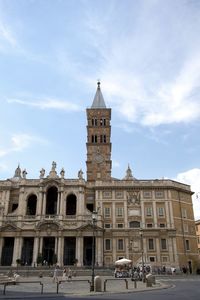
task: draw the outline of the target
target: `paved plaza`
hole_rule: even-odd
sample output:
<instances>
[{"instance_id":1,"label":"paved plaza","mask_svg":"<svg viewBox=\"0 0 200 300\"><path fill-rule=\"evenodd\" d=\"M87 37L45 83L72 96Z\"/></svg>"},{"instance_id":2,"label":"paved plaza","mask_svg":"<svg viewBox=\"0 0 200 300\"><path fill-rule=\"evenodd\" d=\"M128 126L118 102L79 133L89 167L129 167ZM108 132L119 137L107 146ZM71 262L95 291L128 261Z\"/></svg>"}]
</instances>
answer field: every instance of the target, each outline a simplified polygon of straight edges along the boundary
<instances>
[{"instance_id":1,"label":"paved plaza","mask_svg":"<svg viewBox=\"0 0 200 300\"><path fill-rule=\"evenodd\" d=\"M89 295L105 293L123 293L139 291L147 291L152 289L164 288L168 286L158 281L150 287L147 287L146 283L139 281L135 283L129 278L127 282L123 279L115 279L111 276L104 276L100 277L101 279L102 292L90 292L90 286L91 276L79 276L74 278L69 282L67 281L58 283L54 282L52 277L45 277L41 278L37 277L20 277L20 280L14 285L7 285L5 291L5 296L4 293L4 285L0 285L0 298L16 298L21 299L26 297L35 296L41 295L41 291L44 298L46 296L65 295ZM58 280L59 281L63 280L61 276ZM106 288L106 291L103 290Z\"/></svg>"}]
</instances>

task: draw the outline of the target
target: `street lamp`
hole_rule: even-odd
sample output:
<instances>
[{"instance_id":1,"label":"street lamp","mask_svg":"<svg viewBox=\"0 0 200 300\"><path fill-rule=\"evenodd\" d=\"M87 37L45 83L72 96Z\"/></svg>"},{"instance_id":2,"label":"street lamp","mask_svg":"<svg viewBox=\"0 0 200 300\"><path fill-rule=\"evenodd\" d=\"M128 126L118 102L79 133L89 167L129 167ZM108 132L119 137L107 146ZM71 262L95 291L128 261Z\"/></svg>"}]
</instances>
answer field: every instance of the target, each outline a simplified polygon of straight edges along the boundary
<instances>
[{"instance_id":1,"label":"street lamp","mask_svg":"<svg viewBox=\"0 0 200 300\"><path fill-rule=\"evenodd\" d=\"M144 266L144 254L143 239L143 232L141 228L140 231L140 235L141 243L141 247L142 261L142 270L143 282L145 282Z\"/></svg>"},{"instance_id":2,"label":"street lamp","mask_svg":"<svg viewBox=\"0 0 200 300\"><path fill-rule=\"evenodd\" d=\"M97 211L93 211L92 216L92 226L93 230L92 243L92 269L91 284L90 291L94 291L94 282L95 274L94 270L95 266L95 228L97 221Z\"/></svg>"}]
</instances>

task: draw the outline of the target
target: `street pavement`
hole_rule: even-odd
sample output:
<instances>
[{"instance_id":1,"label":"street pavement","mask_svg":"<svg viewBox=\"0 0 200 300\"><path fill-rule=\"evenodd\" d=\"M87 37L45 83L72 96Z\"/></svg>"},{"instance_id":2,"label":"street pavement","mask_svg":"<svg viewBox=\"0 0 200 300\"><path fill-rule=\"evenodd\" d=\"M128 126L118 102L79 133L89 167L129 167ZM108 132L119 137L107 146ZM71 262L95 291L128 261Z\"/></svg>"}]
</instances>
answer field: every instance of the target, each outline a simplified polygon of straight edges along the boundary
<instances>
[{"instance_id":1,"label":"street pavement","mask_svg":"<svg viewBox=\"0 0 200 300\"><path fill-rule=\"evenodd\" d=\"M102 290L101 292L90 292L90 286L91 276L79 276L74 278L69 282L67 281L58 283L54 282L52 277L45 277L41 278L37 277L20 277L19 282L15 285L7 285L5 291L5 296L4 293L4 287L1 283L0 288L0 299L20 299L32 297L54 297L57 295L70 295L85 296L102 294L119 293L131 293L141 291L148 291L154 289L166 288L170 286L166 283L162 283L158 281L150 287L147 287L147 284L140 281L134 282L129 278L127 279L128 285L124 279L116 279L111 276L101 276L100 278ZM106 279L106 291L104 291L105 281ZM43 288L43 293L41 296L42 286ZM58 281L62 280L61 276ZM43 284L41 286L40 282Z\"/></svg>"}]
</instances>

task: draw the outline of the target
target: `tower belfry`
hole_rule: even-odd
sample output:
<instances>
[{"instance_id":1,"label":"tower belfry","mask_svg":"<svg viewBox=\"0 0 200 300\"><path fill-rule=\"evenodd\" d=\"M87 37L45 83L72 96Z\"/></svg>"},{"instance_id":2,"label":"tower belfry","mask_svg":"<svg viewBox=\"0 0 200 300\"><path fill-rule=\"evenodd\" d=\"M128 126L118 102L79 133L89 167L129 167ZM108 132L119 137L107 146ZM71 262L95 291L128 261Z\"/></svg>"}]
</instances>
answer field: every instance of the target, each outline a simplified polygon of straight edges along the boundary
<instances>
[{"instance_id":1,"label":"tower belfry","mask_svg":"<svg viewBox=\"0 0 200 300\"><path fill-rule=\"evenodd\" d=\"M86 110L87 116L87 144L86 142L87 150L87 162L86 160L87 167L87 181L104 180L111 180L111 168L112 164L111 159L111 144L110 140L111 136L111 128L110 124L111 118L111 109L107 108L102 94L100 86L99 80L97 84L97 89L91 108Z\"/></svg>"}]
</instances>

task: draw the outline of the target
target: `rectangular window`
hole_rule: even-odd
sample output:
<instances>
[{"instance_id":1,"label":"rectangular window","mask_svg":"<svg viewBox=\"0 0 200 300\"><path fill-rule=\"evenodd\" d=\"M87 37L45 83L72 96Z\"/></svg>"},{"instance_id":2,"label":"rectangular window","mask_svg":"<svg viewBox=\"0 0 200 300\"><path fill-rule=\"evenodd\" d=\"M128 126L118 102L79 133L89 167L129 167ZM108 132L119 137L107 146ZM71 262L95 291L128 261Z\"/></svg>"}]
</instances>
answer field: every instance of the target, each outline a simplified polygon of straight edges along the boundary
<instances>
[{"instance_id":1,"label":"rectangular window","mask_svg":"<svg viewBox=\"0 0 200 300\"><path fill-rule=\"evenodd\" d=\"M183 224L184 232L188 232L188 224L183 223L185 224Z\"/></svg>"},{"instance_id":2,"label":"rectangular window","mask_svg":"<svg viewBox=\"0 0 200 300\"><path fill-rule=\"evenodd\" d=\"M162 191L155 191L155 198L164 198L164 192Z\"/></svg>"},{"instance_id":3,"label":"rectangular window","mask_svg":"<svg viewBox=\"0 0 200 300\"><path fill-rule=\"evenodd\" d=\"M152 194L151 191L144 191L143 193L143 197L148 199L152 198Z\"/></svg>"},{"instance_id":4,"label":"rectangular window","mask_svg":"<svg viewBox=\"0 0 200 300\"><path fill-rule=\"evenodd\" d=\"M156 260L154 256L150 256L149 259L150 262L155 262Z\"/></svg>"},{"instance_id":5,"label":"rectangular window","mask_svg":"<svg viewBox=\"0 0 200 300\"><path fill-rule=\"evenodd\" d=\"M165 223L160 223L159 227L160 225L160 228L164 228L165 227Z\"/></svg>"},{"instance_id":6,"label":"rectangular window","mask_svg":"<svg viewBox=\"0 0 200 300\"><path fill-rule=\"evenodd\" d=\"M111 240L109 239L105 239L105 250L108 250L106 251L111 250Z\"/></svg>"},{"instance_id":7,"label":"rectangular window","mask_svg":"<svg viewBox=\"0 0 200 300\"><path fill-rule=\"evenodd\" d=\"M146 216L152 216L152 207L146 207Z\"/></svg>"},{"instance_id":8,"label":"rectangular window","mask_svg":"<svg viewBox=\"0 0 200 300\"><path fill-rule=\"evenodd\" d=\"M186 250L189 251L190 249L190 245L189 240L187 240L185 241L186 245Z\"/></svg>"},{"instance_id":9,"label":"rectangular window","mask_svg":"<svg viewBox=\"0 0 200 300\"><path fill-rule=\"evenodd\" d=\"M153 226L153 224L151 223L147 223L147 228L152 228Z\"/></svg>"},{"instance_id":10,"label":"rectangular window","mask_svg":"<svg viewBox=\"0 0 200 300\"><path fill-rule=\"evenodd\" d=\"M109 223L105 223L104 227L107 228L111 228L111 224Z\"/></svg>"},{"instance_id":11,"label":"rectangular window","mask_svg":"<svg viewBox=\"0 0 200 300\"><path fill-rule=\"evenodd\" d=\"M182 216L183 218L187 218L187 212L186 208L182 208Z\"/></svg>"},{"instance_id":12,"label":"rectangular window","mask_svg":"<svg viewBox=\"0 0 200 300\"><path fill-rule=\"evenodd\" d=\"M117 228L123 228L125 226L121 223L118 223L117 226Z\"/></svg>"},{"instance_id":13,"label":"rectangular window","mask_svg":"<svg viewBox=\"0 0 200 300\"><path fill-rule=\"evenodd\" d=\"M159 217L163 217L164 215L164 207L158 207L158 215Z\"/></svg>"},{"instance_id":14,"label":"rectangular window","mask_svg":"<svg viewBox=\"0 0 200 300\"><path fill-rule=\"evenodd\" d=\"M118 250L123 250L124 248L123 243L123 239L118 239Z\"/></svg>"},{"instance_id":15,"label":"rectangular window","mask_svg":"<svg viewBox=\"0 0 200 300\"><path fill-rule=\"evenodd\" d=\"M123 207L116 207L116 216L119 217L123 217Z\"/></svg>"},{"instance_id":16,"label":"rectangular window","mask_svg":"<svg viewBox=\"0 0 200 300\"><path fill-rule=\"evenodd\" d=\"M104 216L105 218L109 218L111 215L110 207L105 207L104 210Z\"/></svg>"},{"instance_id":17,"label":"rectangular window","mask_svg":"<svg viewBox=\"0 0 200 300\"><path fill-rule=\"evenodd\" d=\"M148 241L149 249L150 250L154 250L154 240L150 238Z\"/></svg>"},{"instance_id":18,"label":"rectangular window","mask_svg":"<svg viewBox=\"0 0 200 300\"><path fill-rule=\"evenodd\" d=\"M162 262L164 263L168 262L168 257L166 256L162 256Z\"/></svg>"},{"instance_id":19,"label":"rectangular window","mask_svg":"<svg viewBox=\"0 0 200 300\"><path fill-rule=\"evenodd\" d=\"M167 243L166 239L161 239L161 249L163 250L167 250Z\"/></svg>"}]
</instances>

